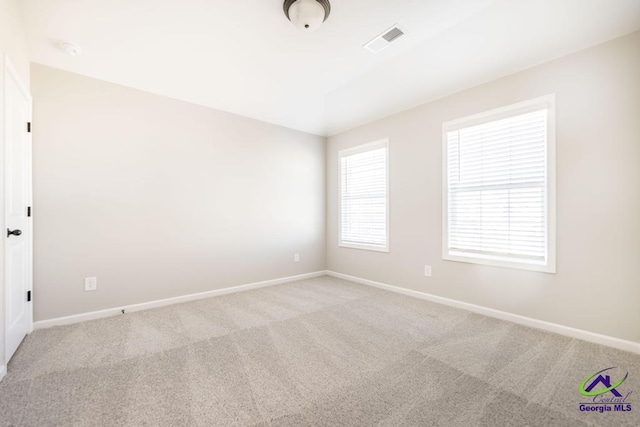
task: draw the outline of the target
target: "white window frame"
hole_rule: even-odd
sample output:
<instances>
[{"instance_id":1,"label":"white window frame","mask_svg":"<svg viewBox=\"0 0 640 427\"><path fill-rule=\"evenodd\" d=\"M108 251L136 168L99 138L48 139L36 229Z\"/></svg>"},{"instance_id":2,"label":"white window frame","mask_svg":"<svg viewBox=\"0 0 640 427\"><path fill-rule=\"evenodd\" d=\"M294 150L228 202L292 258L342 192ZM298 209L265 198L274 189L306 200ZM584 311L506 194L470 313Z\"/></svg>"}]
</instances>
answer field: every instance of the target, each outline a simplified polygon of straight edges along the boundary
<instances>
[{"instance_id":1,"label":"white window frame","mask_svg":"<svg viewBox=\"0 0 640 427\"><path fill-rule=\"evenodd\" d=\"M389 163L390 152L389 147L389 138L384 138L379 140L338 151L338 235L338 247L357 249L388 253L390 244L389 239L390 234L389 231L389 180L390 176ZM372 150L383 146L387 149L386 162L386 214L386 247L381 247L372 245L348 243L343 242L342 237L342 187L341 162L341 158L347 156Z\"/></svg>"},{"instance_id":2,"label":"white window frame","mask_svg":"<svg viewBox=\"0 0 640 427\"><path fill-rule=\"evenodd\" d=\"M556 273L556 148L555 95L552 94L462 118L443 123L442 136L443 185L442 200L443 209L442 236L442 256L444 260L534 271L550 273ZM523 260L516 261L503 257L481 254L449 254L448 205L448 146L447 133L455 130L540 110L547 109L546 178L545 199L547 204L546 215L546 244L547 254L544 262Z\"/></svg>"}]
</instances>

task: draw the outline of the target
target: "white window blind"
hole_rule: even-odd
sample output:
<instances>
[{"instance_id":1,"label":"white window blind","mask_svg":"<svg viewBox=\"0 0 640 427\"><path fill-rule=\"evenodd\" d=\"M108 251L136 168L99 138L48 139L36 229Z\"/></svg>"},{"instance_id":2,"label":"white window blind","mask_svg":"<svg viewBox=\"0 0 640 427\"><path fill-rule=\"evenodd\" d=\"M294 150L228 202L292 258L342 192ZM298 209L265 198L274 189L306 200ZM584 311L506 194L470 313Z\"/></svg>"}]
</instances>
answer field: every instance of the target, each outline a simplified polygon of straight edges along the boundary
<instances>
[{"instance_id":1,"label":"white window blind","mask_svg":"<svg viewBox=\"0 0 640 427\"><path fill-rule=\"evenodd\" d=\"M388 193L388 140L383 140L339 152L340 167L340 246L386 251L388 250L388 220L387 215Z\"/></svg>"},{"instance_id":2,"label":"white window blind","mask_svg":"<svg viewBox=\"0 0 640 427\"><path fill-rule=\"evenodd\" d=\"M506 262L506 266L530 265L544 271L549 263L549 212L548 189L549 180L548 159L549 137L548 121L549 111L545 103L532 111L514 113L505 117L505 111L501 110L499 119L492 120L490 115L483 121L471 120L473 124L465 126L464 121L445 133L446 149L446 181L447 185L445 258L450 259L457 257Z\"/></svg>"}]
</instances>

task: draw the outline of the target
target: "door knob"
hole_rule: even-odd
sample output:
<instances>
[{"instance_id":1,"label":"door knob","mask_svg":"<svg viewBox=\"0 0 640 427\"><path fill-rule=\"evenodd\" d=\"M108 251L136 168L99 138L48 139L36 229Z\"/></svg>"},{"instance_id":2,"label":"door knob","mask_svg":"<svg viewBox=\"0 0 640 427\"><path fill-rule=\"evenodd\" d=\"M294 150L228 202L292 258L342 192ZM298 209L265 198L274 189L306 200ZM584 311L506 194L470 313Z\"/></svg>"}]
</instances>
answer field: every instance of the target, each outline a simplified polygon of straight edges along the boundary
<instances>
[{"instance_id":1,"label":"door knob","mask_svg":"<svg viewBox=\"0 0 640 427\"><path fill-rule=\"evenodd\" d=\"M7 237L10 237L11 235L20 236L22 233L22 231L18 229L14 230L7 229Z\"/></svg>"}]
</instances>

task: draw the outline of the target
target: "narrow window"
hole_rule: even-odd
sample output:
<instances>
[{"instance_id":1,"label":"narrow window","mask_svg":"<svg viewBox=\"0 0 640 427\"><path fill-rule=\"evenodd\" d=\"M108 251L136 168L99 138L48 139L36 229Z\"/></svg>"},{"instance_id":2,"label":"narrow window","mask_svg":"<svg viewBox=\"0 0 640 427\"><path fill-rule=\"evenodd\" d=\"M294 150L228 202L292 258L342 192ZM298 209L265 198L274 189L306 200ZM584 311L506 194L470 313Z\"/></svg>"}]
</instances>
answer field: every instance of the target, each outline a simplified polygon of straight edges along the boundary
<instances>
[{"instance_id":1,"label":"narrow window","mask_svg":"<svg viewBox=\"0 0 640 427\"><path fill-rule=\"evenodd\" d=\"M345 247L388 252L388 139L371 143L340 151L339 156L340 178L340 228L339 245Z\"/></svg>"}]
</instances>

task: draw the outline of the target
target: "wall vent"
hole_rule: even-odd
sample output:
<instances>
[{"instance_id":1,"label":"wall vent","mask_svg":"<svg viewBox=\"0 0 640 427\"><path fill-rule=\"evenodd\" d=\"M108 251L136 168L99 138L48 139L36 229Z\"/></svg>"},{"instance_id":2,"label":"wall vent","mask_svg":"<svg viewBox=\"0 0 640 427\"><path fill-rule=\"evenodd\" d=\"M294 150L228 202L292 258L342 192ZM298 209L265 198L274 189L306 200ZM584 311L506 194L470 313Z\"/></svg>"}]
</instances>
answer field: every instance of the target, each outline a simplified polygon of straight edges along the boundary
<instances>
[{"instance_id":1,"label":"wall vent","mask_svg":"<svg viewBox=\"0 0 640 427\"><path fill-rule=\"evenodd\" d=\"M365 48L373 53L377 53L384 49L390 44L405 34L405 32L396 24L379 35L364 45L364 49Z\"/></svg>"}]
</instances>

